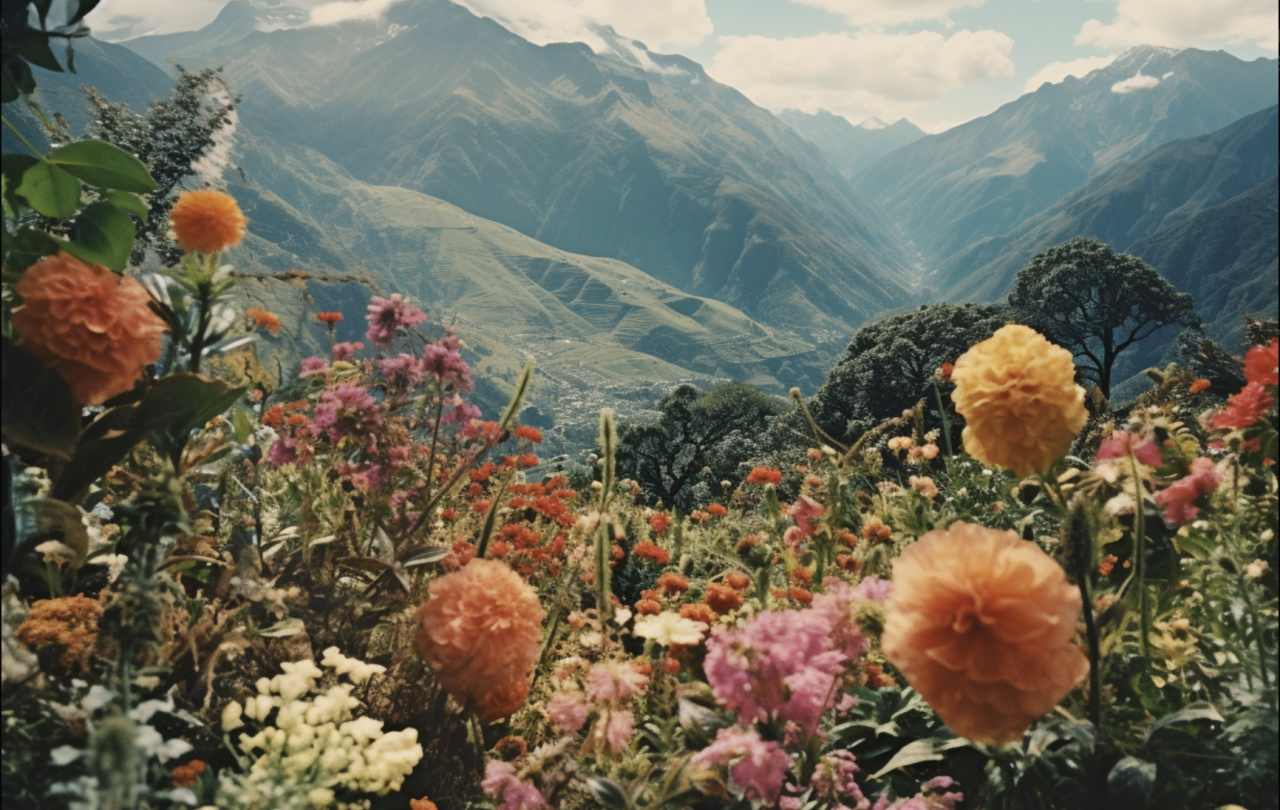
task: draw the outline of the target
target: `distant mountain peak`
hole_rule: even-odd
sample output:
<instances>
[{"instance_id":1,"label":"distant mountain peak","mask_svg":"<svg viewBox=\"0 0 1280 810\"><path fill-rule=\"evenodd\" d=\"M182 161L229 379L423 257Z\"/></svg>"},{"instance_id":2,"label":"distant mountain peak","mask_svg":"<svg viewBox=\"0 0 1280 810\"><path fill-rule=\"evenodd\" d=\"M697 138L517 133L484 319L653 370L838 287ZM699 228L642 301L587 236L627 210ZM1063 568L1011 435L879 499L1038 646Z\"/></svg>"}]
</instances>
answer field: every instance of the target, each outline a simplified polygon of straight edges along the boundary
<instances>
[{"instance_id":1,"label":"distant mountain peak","mask_svg":"<svg viewBox=\"0 0 1280 810\"><path fill-rule=\"evenodd\" d=\"M878 117L873 116L857 124L858 128L866 130L877 130L884 129L890 126L890 125Z\"/></svg>"}]
</instances>

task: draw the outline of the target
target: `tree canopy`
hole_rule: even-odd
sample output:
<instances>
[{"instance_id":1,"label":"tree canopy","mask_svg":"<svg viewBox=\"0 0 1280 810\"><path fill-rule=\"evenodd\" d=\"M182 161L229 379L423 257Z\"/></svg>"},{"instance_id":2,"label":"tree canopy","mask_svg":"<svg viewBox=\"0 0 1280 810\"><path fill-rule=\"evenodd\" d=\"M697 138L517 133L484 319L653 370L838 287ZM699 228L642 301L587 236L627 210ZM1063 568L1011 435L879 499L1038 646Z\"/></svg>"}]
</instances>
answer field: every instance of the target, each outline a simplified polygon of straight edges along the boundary
<instances>
[{"instance_id":1,"label":"tree canopy","mask_svg":"<svg viewBox=\"0 0 1280 810\"><path fill-rule=\"evenodd\" d=\"M754 438L765 432L771 418L785 411L787 404L745 383L733 382L703 393L691 385L682 385L663 398L660 407L661 415L653 422L623 425L620 429L617 462L618 475L636 480L652 498L687 511L701 504L694 487L730 480L735 486L743 476L738 467L756 450Z\"/></svg>"},{"instance_id":2,"label":"tree canopy","mask_svg":"<svg viewBox=\"0 0 1280 810\"><path fill-rule=\"evenodd\" d=\"M912 311L883 318L863 326L855 332L844 354L828 374L826 381L814 398L811 409L820 426L833 436L846 441L883 419L899 415L927 395L936 370L945 362L953 362L973 344L987 338L1012 318L1007 309L1000 306L969 303L926 305Z\"/></svg>"},{"instance_id":3,"label":"tree canopy","mask_svg":"<svg viewBox=\"0 0 1280 810\"><path fill-rule=\"evenodd\" d=\"M1084 375L1096 382L1103 394L1110 397L1113 368L1118 355L1166 326L1198 329L1202 325L1190 294L1181 292L1137 256L1114 253L1110 247L1092 238L1078 237L1040 252L1020 271L1008 300L1018 318L1073 352Z\"/></svg>"}]
</instances>

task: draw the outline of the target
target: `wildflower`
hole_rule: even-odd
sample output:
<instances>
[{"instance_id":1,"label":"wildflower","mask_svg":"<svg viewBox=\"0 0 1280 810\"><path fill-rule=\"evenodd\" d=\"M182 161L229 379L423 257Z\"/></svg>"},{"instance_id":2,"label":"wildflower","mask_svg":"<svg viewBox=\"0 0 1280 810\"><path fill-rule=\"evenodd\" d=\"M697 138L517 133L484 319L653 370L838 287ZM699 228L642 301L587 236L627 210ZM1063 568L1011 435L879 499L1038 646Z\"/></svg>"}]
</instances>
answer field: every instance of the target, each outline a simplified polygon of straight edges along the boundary
<instances>
[{"instance_id":1,"label":"wildflower","mask_svg":"<svg viewBox=\"0 0 1280 810\"><path fill-rule=\"evenodd\" d=\"M1097 460L1126 458L1130 453L1140 462L1148 467L1157 468L1163 464L1162 454L1154 438L1150 436L1146 437L1127 431L1114 431L1111 437L1103 440L1096 455Z\"/></svg>"},{"instance_id":2,"label":"wildflower","mask_svg":"<svg viewBox=\"0 0 1280 810\"><path fill-rule=\"evenodd\" d=\"M742 591L751 585L751 578L746 574L739 571L732 571L726 575L723 581L736 591Z\"/></svg>"},{"instance_id":3,"label":"wildflower","mask_svg":"<svg viewBox=\"0 0 1280 810\"><path fill-rule=\"evenodd\" d=\"M423 798L411 799L410 802L409 810L438 810L437 805L426 797L421 797Z\"/></svg>"},{"instance_id":4,"label":"wildflower","mask_svg":"<svg viewBox=\"0 0 1280 810\"><path fill-rule=\"evenodd\" d=\"M1210 388L1212 383L1209 380L1201 378L1197 378L1190 383L1189 388L1189 392L1192 394L1198 394Z\"/></svg>"},{"instance_id":5,"label":"wildflower","mask_svg":"<svg viewBox=\"0 0 1280 810\"><path fill-rule=\"evenodd\" d=\"M309 377L319 374L327 374L330 370L330 365L320 357L313 357L304 358L300 364L299 371L297 376L301 378Z\"/></svg>"},{"instance_id":6,"label":"wildflower","mask_svg":"<svg viewBox=\"0 0 1280 810\"><path fill-rule=\"evenodd\" d=\"M581 729L587 718L590 707L584 694L576 690L562 690L556 692L547 703L546 707L548 716L553 724L571 732L575 732Z\"/></svg>"},{"instance_id":7,"label":"wildflower","mask_svg":"<svg viewBox=\"0 0 1280 810\"><path fill-rule=\"evenodd\" d=\"M535 444L541 443L543 437L540 431L535 427L524 425L519 425L514 430L514 435L518 438L524 438Z\"/></svg>"},{"instance_id":8,"label":"wildflower","mask_svg":"<svg viewBox=\"0 0 1280 810\"><path fill-rule=\"evenodd\" d=\"M920 452L924 459L929 460L935 459L940 452L938 446L934 443L930 442L920 448Z\"/></svg>"},{"instance_id":9,"label":"wildflower","mask_svg":"<svg viewBox=\"0 0 1280 810\"><path fill-rule=\"evenodd\" d=\"M888 440L887 446L889 450L897 452L903 450L910 450L914 445L914 441L912 437L893 437Z\"/></svg>"},{"instance_id":10,"label":"wildflower","mask_svg":"<svg viewBox=\"0 0 1280 810\"><path fill-rule=\"evenodd\" d=\"M652 531L659 536L663 535L673 522L672 517L664 513L657 512L649 516L648 522Z\"/></svg>"},{"instance_id":11,"label":"wildflower","mask_svg":"<svg viewBox=\"0 0 1280 810\"><path fill-rule=\"evenodd\" d=\"M1182 525L1195 518L1199 511L1194 502L1216 490L1223 480L1210 459L1198 458L1190 464L1190 474L1163 490L1156 493L1154 497L1157 504L1163 508L1163 514L1167 522L1176 525Z\"/></svg>"},{"instance_id":12,"label":"wildflower","mask_svg":"<svg viewBox=\"0 0 1280 810\"><path fill-rule=\"evenodd\" d=\"M376 449L376 440L371 431L383 423L383 415L377 408L377 403L364 387L343 383L335 388L324 392L315 408L313 419L315 425L326 430L330 442L336 446L344 437L353 436L363 445Z\"/></svg>"},{"instance_id":13,"label":"wildflower","mask_svg":"<svg viewBox=\"0 0 1280 810\"><path fill-rule=\"evenodd\" d=\"M804 537L812 536L817 530L817 526L813 524L813 520L822 516L826 511L825 506L802 494L791 507L787 510L787 514L795 519L795 523Z\"/></svg>"},{"instance_id":14,"label":"wildflower","mask_svg":"<svg viewBox=\"0 0 1280 810\"><path fill-rule=\"evenodd\" d=\"M710 607L710 606L704 603L688 603L680 606L679 612L682 617L707 626L709 627L715 623L716 619L716 615Z\"/></svg>"},{"instance_id":15,"label":"wildflower","mask_svg":"<svg viewBox=\"0 0 1280 810\"><path fill-rule=\"evenodd\" d=\"M1270 567L1268 561L1259 558L1250 563L1246 568L1245 575L1251 579L1260 579Z\"/></svg>"},{"instance_id":16,"label":"wildflower","mask_svg":"<svg viewBox=\"0 0 1280 810\"><path fill-rule=\"evenodd\" d=\"M406 387L413 387L423 380L425 372L422 362L412 355L401 353L395 357L376 360L376 365L381 376L395 384Z\"/></svg>"},{"instance_id":17,"label":"wildflower","mask_svg":"<svg viewBox=\"0 0 1280 810\"><path fill-rule=\"evenodd\" d=\"M470 391L473 384L470 378L471 369L461 356L460 352L461 342L452 332L446 331L445 335L436 343L427 345L424 350L423 361L428 373L434 375L442 386L450 386L460 391Z\"/></svg>"},{"instance_id":18,"label":"wildflower","mask_svg":"<svg viewBox=\"0 0 1280 810\"><path fill-rule=\"evenodd\" d=\"M497 760L490 760L487 764L481 786L485 793L500 802L499 810L536 810L547 806L546 801L535 785L517 778L515 765Z\"/></svg>"},{"instance_id":19,"label":"wildflower","mask_svg":"<svg viewBox=\"0 0 1280 810\"><path fill-rule=\"evenodd\" d=\"M701 643L704 633L708 630L709 624L689 619L671 611L666 611L654 616L648 616L636 622L634 629L635 635L652 640L665 648L673 645L694 646Z\"/></svg>"},{"instance_id":20,"label":"wildflower","mask_svg":"<svg viewBox=\"0 0 1280 810\"><path fill-rule=\"evenodd\" d=\"M650 598L645 598L638 601L635 606L637 614L641 616L656 615L662 612L662 607L660 602Z\"/></svg>"},{"instance_id":21,"label":"wildflower","mask_svg":"<svg viewBox=\"0 0 1280 810\"><path fill-rule=\"evenodd\" d=\"M343 320L343 315L339 312L319 312L316 316L318 321L326 325L331 329Z\"/></svg>"},{"instance_id":22,"label":"wildflower","mask_svg":"<svg viewBox=\"0 0 1280 810\"><path fill-rule=\"evenodd\" d=\"M721 766L732 763L729 772L732 779L745 793L747 799L771 804L777 800L792 763L790 758L778 742L763 740L757 731L736 726L719 729L715 741L693 756L692 763L704 766Z\"/></svg>"},{"instance_id":23,"label":"wildflower","mask_svg":"<svg viewBox=\"0 0 1280 810\"><path fill-rule=\"evenodd\" d=\"M426 314L411 304L404 297L397 293L387 298L373 295L367 308L366 320L370 323L365 337L375 345L385 348L390 346L396 330L400 327L412 327L426 320Z\"/></svg>"},{"instance_id":24,"label":"wildflower","mask_svg":"<svg viewBox=\"0 0 1280 810\"><path fill-rule=\"evenodd\" d=\"M149 309L150 296L142 285L131 277L121 277L101 266L87 264L67 254L45 257L30 267L12 287L24 304L13 312L12 323L22 337L22 347L63 378L80 405L98 405L119 394L131 390L143 374L143 367L159 360L165 323Z\"/></svg>"},{"instance_id":25,"label":"wildflower","mask_svg":"<svg viewBox=\"0 0 1280 810\"><path fill-rule=\"evenodd\" d=\"M250 307L245 310L245 314L252 322L253 326L265 328L274 336L279 334L281 327L281 322L279 317L273 313L264 309L255 307Z\"/></svg>"},{"instance_id":26,"label":"wildflower","mask_svg":"<svg viewBox=\"0 0 1280 810\"><path fill-rule=\"evenodd\" d=\"M525 678L536 662L540 650L541 622L545 615L537 595L522 578L502 563L484 559L474 559L458 571L434 578L429 585L430 599L416 612L418 626L414 643L418 653L432 668L440 684L458 700L465 703L478 701L494 689Z\"/></svg>"},{"instance_id":27,"label":"wildflower","mask_svg":"<svg viewBox=\"0 0 1280 810\"><path fill-rule=\"evenodd\" d=\"M588 754L607 750L611 756L617 756L628 744L633 736L635 717L629 709L611 709L603 712L594 725L582 747L582 752Z\"/></svg>"},{"instance_id":28,"label":"wildflower","mask_svg":"<svg viewBox=\"0 0 1280 810\"><path fill-rule=\"evenodd\" d=\"M707 507L706 511L710 514L716 517L725 517L727 514L727 509L722 505L718 503L712 503Z\"/></svg>"},{"instance_id":29,"label":"wildflower","mask_svg":"<svg viewBox=\"0 0 1280 810\"><path fill-rule=\"evenodd\" d=\"M893 591L893 580L880 579L873 576L863 578L853 589L853 599L869 601L881 604L885 603Z\"/></svg>"},{"instance_id":30,"label":"wildflower","mask_svg":"<svg viewBox=\"0 0 1280 810\"><path fill-rule=\"evenodd\" d=\"M913 490L914 490L925 498L931 500L939 495L939 491L932 478L925 476L910 476L909 482Z\"/></svg>"},{"instance_id":31,"label":"wildflower","mask_svg":"<svg viewBox=\"0 0 1280 810\"><path fill-rule=\"evenodd\" d=\"M1228 406L1211 418L1210 425L1213 429L1239 429L1251 427L1269 411L1275 401L1267 391L1262 382L1249 382L1241 391L1228 397Z\"/></svg>"},{"instance_id":32,"label":"wildflower","mask_svg":"<svg viewBox=\"0 0 1280 810\"><path fill-rule=\"evenodd\" d=\"M962 435L966 451L982 463L1003 465L1022 477L1043 472L1064 455L1087 420L1083 388L1074 382L1075 372L1071 351L1055 346L1027 326L1012 324L1002 327L991 338L972 347L957 360L953 377L956 387L952 400L967 423Z\"/></svg>"},{"instance_id":33,"label":"wildflower","mask_svg":"<svg viewBox=\"0 0 1280 810\"><path fill-rule=\"evenodd\" d=\"M653 543L646 540L636 544L631 553L636 557L650 559L661 565L665 565L670 562L670 553Z\"/></svg>"},{"instance_id":34,"label":"wildflower","mask_svg":"<svg viewBox=\"0 0 1280 810\"><path fill-rule=\"evenodd\" d=\"M712 583L707 586L705 597L706 604L718 614L723 615L733 611L742 606L743 598L741 594L728 585L717 583Z\"/></svg>"},{"instance_id":35,"label":"wildflower","mask_svg":"<svg viewBox=\"0 0 1280 810\"><path fill-rule=\"evenodd\" d=\"M196 759L188 763L172 768L170 776L172 785L176 788L190 787L199 781L199 777L208 767L204 761Z\"/></svg>"},{"instance_id":36,"label":"wildflower","mask_svg":"<svg viewBox=\"0 0 1280 810\"><path fill-rule=\"evenodd\" d=\"M1273 338L1269 344L1252 346L1246 354L1244 370L1247 383L1255 383L1266 386L1273 386L1280 385L1280 372L1277 368L1280 356L1280 339Z\"/></svg>"},{"instance_id":37,"label":"wildflower","mask_svg":"<svg viewBox=\"0 0 1280 810\"><path fill-rule=\"evenodd\" d=\"M685 577L675 572L668 572L662 573L657 582L658 586L669 595L675 595L686 592L689 587L689 580Z\"/></svg>"},{"instance_id":38,"label":"wildflower","mask_svg":"<svg viewBox=\"0 0 1280 810\"><path fill-rule=\"evenodd\" d=\"M867 521L862 531L863 538L872 541L888 542L892 536L892 529L887 525L878 517L873 515Z\"/></svg>"},{"instance_id":39,"label":"wildflower","mask_svg":"<svg viewBox=\"0 0 1280 810\"><path fill-rule=\"evenodd\" d=\"M943 362L934 375L942 381L950 381L955 368L954 364L947 362Z\"/></svg>"},{"instance_id":40,"label":"wildflower","mask_svg":"<svg viewBox=\"0 0 1280 810\"><path fill-rule=\"evenodd\" d=\"M814 597L811 591L801 587L791 587L789 591L789 595L792 600L800 604L807 604L811 603Z\"/></svg>"},{"instance_id":41,"label":"wildflower","mask_svg":"<svg viewBox=\"0 0 1280 810\"><path fill-rule=\"evenodd\" d=\"M893 565L893 592L887 603L888 614L882 638L883 652L956 733L979 741L1001 744L1020 739L1031 722L1048 711L1088 673L1088 658L1072 643L1081 607L1080 592L1067 582L1062 568L1034 544L1023 541L1015 532L994 530L958 521L947 530L932 530L906 549Z\"/></svg>"},{"instance_id":42,"label":"wildflower","mask_svg":"<svg viewBox=\"0 0 1280 810\"><path fill-rule=\"evenodd\" d=\"M335 362L344 361L348 361L353 357L354 353L363 349L363 343L359 342L342 342L334 345L332 349L332 357Z\"/></svg>"},{"instance_id":43,"label":"wildflower","mask_svg":"<svg viewBox=\"0 0 1280 810\"><path fill-rule=\"evenodd\" d=\"M52 643L63 649L58 661L68 672L77 665L83 669L88 668L89 658L96 646L103 606L99 601L81 595L35 601L26 618L14 631L16 639L34 650Z\"/></svg>"},{"instance_id":44,"label":"wildflower","mask_svg":"<svg viewBox=\"0 0 1280 810\"><path fill-rule=\"evenodd\" d=\"M245 234L247 220L233 197L223 192L214 190L197 190L183 193L170 210L169 217L171 228L182 250L188 252L216 253L239 244Z\"/></svg>"},{"instance_id":45,"label":"wildflower","mask_svg":"<svg viewBox=\"0 0 1280 810\"><path fill-rule=\"evenodd\" d=\"M608 702L623 702L636 695L643 693L648 683L648 678L640 673L630 664L614 662L605 662L593 666L586 677L587 692L592 701L599 703Z\"/></svg>"},{"instance_id":46,"label":"wildflower","mask_svg":"<svg viewBox=\"0 0 1280 810\"><path fill-rule=\"evenodd\" d=\"M520 467L525 469L535 467L540 463L536 454L529 453L518 456L517 465Z\"/></svg>"},{"instance_id":47,"label":"wildflower","mask_svg":"<svg viewBox=\"0 0 1280 810\"><path fill-rule=\"evenodd\" d=\"M746 480L746 484L759 484L767 486L776 486L782 481L782 473L776 468L756 467L751 470Z\"/></svg>"}]
</instances>

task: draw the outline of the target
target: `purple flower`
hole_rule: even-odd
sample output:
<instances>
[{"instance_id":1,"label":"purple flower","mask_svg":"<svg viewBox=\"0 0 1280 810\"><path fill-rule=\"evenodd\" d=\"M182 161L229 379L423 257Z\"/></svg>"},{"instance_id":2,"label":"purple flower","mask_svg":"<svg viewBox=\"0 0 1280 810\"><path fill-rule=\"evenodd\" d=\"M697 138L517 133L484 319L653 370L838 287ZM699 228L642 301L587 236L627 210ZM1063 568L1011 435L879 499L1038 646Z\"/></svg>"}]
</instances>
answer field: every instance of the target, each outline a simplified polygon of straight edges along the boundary
<instances>
[{"instance_id":1,"label":"purple flower","mask_svg":"<svg viewBox=\"0 0 1280 810\"><path fill-rule=\"evenodd\" d=\"M313 420L315 425L326 430L330 443L336 446L344 437L352 436L369 450L376 450L376 438L371 431L383 423L383 415L377 407L377 402L364 387L343 383L334 389L326 390L315 408Z\"/></svg>"},{"instance_id":2,"label":"purple flower","mask_svg":"<svg viewBox=\"0 0 1280 810\"><path fill-rule=\"evenodd\" d=\"M522 781L517 777L515 766L510 763L495 760L487 763L484 777L481 786L486 794L501 802L500 810L533 810L547 806L544 798L534 784Z\"/></svg>"},{"instance_id":3,"label":"purple flower","mask_svg":"<svg viewBox=\"0 0 1280 810\"><path fill-rule=\"evenodd\" d=\"M460 391L469 391L473 384L470 378L471 370L468 364L461 358L460 351L461 341L450 331L446 331L445 335L436 343L427 345L424 351L423 362L426 371L435 376L441 385L451 386Z\"/></svg>"},{"instance_id":4,"label":"purple flower","mask_svg":"<svg viewBox=\"0 0 1280 810\"><path fill-rule=\"evenodd\" d=\"M327 373L330 369L329 363L322 358L313 356L306 358L301 361L298 377L309 377L314 375Z\"/></svg>"},{"instance_id":5,"label":"purple flower","mask_svg":"<svg viewBox=\"0 0 1280 810\"><path fill-rule=\"evenodd\" d=\"M479 419L482 415L480 409L455 397L453 403L448 405L441 418L441 426L457 424L465 425Z\"/></svg>"},{"instance_id":6,"label":"purple flower","mask_svg":"<svg viewBox=\"0 0 1280 810\"><path fill-rule=\"evenodd\" d=\"M298 461L297 440L292 438L282 436L273 443L268 451L266 458L269 463L278 468Z\"/></svg>"},{"instance_id":7,"label":"purple flower","mask_svg":"<svg viewBox=\"0 0 1280 810\"><path fill-rule=\"evenodd\" d=\"M746 796L749 800L770 803L777 801L787 774L791 767L791 759L776 741L763 741L756 730L733 726L720 729L715 741L692 757L693 764L716 767L734 762L730 769L730 775L735 783L744 790Z\"/></svg>"},{"instance_id":8,"label":"purple flower","mask_svg":"<svg viewBox=\"0 0 1280 810\"><path fill-rule=\"evenodd\" d=\"M360 342L342 342L334 345L332 349L332 356L334 361L347 361L351 359L356 351L362 350L365 346Z\"/></svg>"},{"instance_id":9,"label":"purple flower","mask_svg":"<svg viewBox=\"0 0 1280 810\"><path fill-rule=\"evenodd\" d=\"M406 387L413 387L423 380L425 371L423 363L411 355L402 353L395 357L378 360L376 364L381 375L395 385Z\"/></svg>"},{"instance_id":10,"label":"purple flower","mask_svg":"<svg viewBox=\"0 0 1280 810\"><path fill-rule=\"evenodd\" d=\"M377 346L385 348L390 346L396 330L401 326L408 327L414 326L426 320L426 314L408 302L404 297L397 293L385 298L374 296L367 308L368 312L366 319L370 324L365 337Z\"/></svg>"}]
</instances>

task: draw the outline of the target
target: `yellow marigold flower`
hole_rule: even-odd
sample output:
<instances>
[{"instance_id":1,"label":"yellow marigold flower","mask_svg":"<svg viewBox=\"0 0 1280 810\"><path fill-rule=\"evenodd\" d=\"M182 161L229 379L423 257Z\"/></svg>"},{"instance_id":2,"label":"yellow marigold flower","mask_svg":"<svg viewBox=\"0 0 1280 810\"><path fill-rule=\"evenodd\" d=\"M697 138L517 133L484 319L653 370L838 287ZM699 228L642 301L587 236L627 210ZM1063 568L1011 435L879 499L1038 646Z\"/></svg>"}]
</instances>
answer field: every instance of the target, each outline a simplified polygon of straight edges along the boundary
<instances>
[{"instance_id":1,"label":"yellow marigold flower","mask_svg":"<svg viewBox=\"0 0 1280 810\"><path fill-rule=\"evenodd\" d=\"M182 194L170 212L170 224L181 248L188 252L214 253L239 244L245 233L247 220L233 197L223 192L212 190L196 190Z\"/></svg>"},{"instance_id":2,"label":"yellow marigold flower","mask_svg":"<svg viewBox=\"0 0 1280 810\"><path fill-rule=\"evenodd\" d=\"M956 361L952 377L956 387L952 401L967 423L962 435L966 452L986 464L999 464L1024 477L1033 473L1043 473L1064 454L1087 421L1083 389L1074 382L1075 370L1070 351L1054 345L1037 332L1025 326L1013 324L1002 327L989 339L973 346Z\"/></svg>"}]
</instances>

